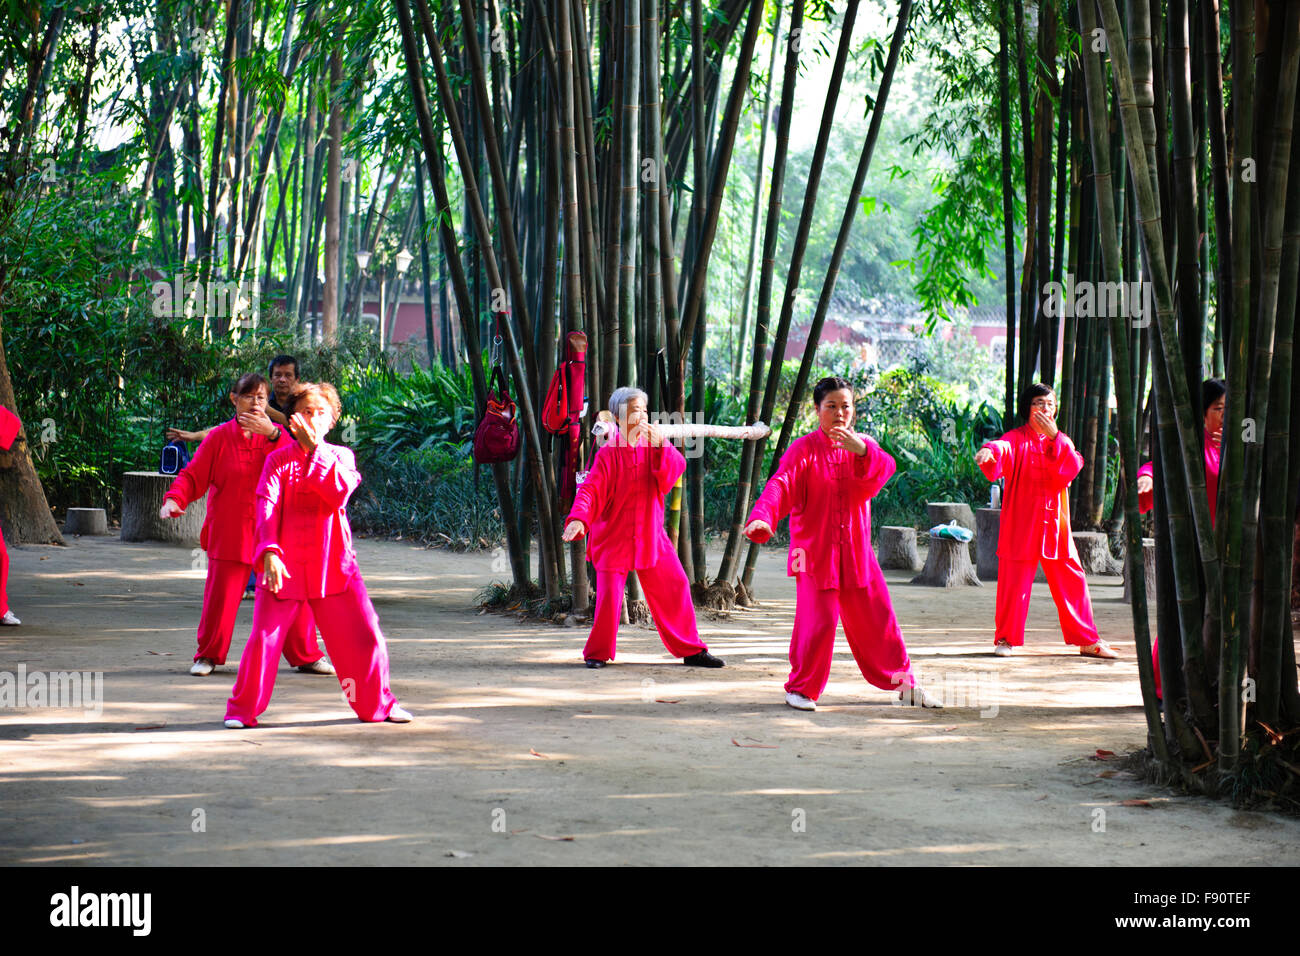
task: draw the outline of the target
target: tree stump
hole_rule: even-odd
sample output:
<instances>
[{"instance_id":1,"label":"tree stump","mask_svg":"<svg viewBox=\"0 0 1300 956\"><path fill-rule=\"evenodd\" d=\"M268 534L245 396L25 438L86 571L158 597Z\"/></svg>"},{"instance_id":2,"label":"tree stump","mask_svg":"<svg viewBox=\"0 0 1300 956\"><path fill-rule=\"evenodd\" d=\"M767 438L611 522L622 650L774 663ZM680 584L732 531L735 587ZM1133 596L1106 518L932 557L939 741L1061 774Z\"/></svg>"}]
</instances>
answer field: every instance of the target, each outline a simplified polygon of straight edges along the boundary
<instances>
[{"instance_id":1,"label":"tree stump","mask_svg":"<svg viewBox=\"0 0 1300 956\"><path fill-rule=\"evenodd\" d=\"M971 507L963 502L932 502L927 504L927 512L929 523L931 527L942 524L947 524L954 520L961 526L975 534L978 530Z\"/></svg>"},{"instance_id":2,"label":"tree stump","mask_svg":"<svg viewBox=\"0 0 1300 956\"><path fill-rule=\"evenodd\" d=\"M1142 549L1144 568L1145 587L1148 605L1154 604L1155 600L1156 579L1155 558L1155 543L1153 538L1142 538ZM1127 559L1124 564L1124 585L1122 601L1131 604L1130 579L1128 563Z\"/></svg>"},{"instance_id":3,"label":"tree stump","mask_svg":"<svg viewBox=\"0 0 1300 956\"><path fill-rule=\"evenodd\" d=\"M924 568L921 573L912 579L911 583L946 588L961 586L983 586L971 562L968 543L945 537L931 535L928 552Z\"/></svg>"},{"instance_id":4,"label":"tree stump","mask_svg":"<svg viewBox=\"0 0 1300 956\"><path fill-rule=\"evenodd\" d=\"M970 506L963 502L932 502L927 504L927 515L930 527L943 524L948 524L955 520L958 525L976 534L977 528L973 512ZM976 545L974 539L967 545L972 561L976 556Z\"/></svg>"},{"instance_id":5,"label":"tree stump","mask_svg":"<svg viewBox=\"0 0 1300 956\"><path fill-rule=\"evenodd\" d=\"M976 536L975 540L977 556L976 567L978 577L982 580L996 580L998 567L997 549L999 541L1000 519L1001 508L980 508L976 513Z\"/></svg>"},{"instance_id":6,"label":"tree stump","mask_svg":"<svg viewBox=\"0 0 1300 956\"><path fill-rule=\"evenodd\" d=\"M106 512L101 508L68 508L63 531L64 534L88 535L106 535L108 531Z\"/></svg>"},{"instance_id":7,"label":"tree stump","mask_svg":"<svg viewBox=\"0 0 1300 956\"><path fill-rule=\"evenodd\" d=\"M917 534L915 528L895 526L882 526L880 530L877 554L881 569L902 569L915 572L922 569L922 564L917 547Z\"/></svg>"},{"instance_id":8,"label":"tree stump","mask_svg":"<svg viewBox=\"0 0 1300 956\"><path fill-rule=\"evenodd\" d=\"M174 519L161 519L158 515L166 492L175 477L155 472L126 472L123 477L123 492L121 540L129 542L155 541L192 546L198 546L200 533L206 516L206 497L190 504L183 515Z\"/></svg>"},{"instance_id":9,"label":"tree stump","mask_svg":"<svg viewBox=\"0 0 1300 956\"><path fill-rule=\"evenodd\" d=\"M1121 573L1122 567L1110 554L1108 536L1101 532L1074 531L1072 537L1083 569L1086 574L1103 575L1117 575Z\"/></svg>"}]
</instances>

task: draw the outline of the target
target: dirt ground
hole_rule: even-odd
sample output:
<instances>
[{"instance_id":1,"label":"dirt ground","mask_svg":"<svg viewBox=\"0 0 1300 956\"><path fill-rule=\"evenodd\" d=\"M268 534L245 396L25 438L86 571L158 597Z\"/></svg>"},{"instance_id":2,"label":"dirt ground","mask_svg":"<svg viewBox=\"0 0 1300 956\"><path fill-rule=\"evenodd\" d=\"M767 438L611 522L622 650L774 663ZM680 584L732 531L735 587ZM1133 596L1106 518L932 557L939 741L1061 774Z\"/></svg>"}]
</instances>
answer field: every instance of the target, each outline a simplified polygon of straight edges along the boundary
<instances>
[{"instance_id":1,"label":"dirt ground","mask_svg":"<svg viewBox=\"0 0 1300 956\"><path fill-rule=\"evenodd\" d=\"M410 725L364 725L352 718L335 679L298 674L282 664L277 692L259 728L232 732L221 725L235 662L205 680L188 676L204 580L195 552L107 538L69 538L69 547L11 547L10 600L24 625L0 630L0 672L102 671L102 710L0 706L0 864L321 865L633 864L1262 865L1300 863L1300 820L1234 809L1111 774L1119 761L1092 759L1100 749L1122 755L1144 744L1130 620L1118 577L1090 579L1099 628L1124 656L1118 663L1083 659L1062 644L1046 585L1036 584L1026 649L1011 660L991 657L994 587L936 590L908 585L904 571L886 574L910 651L926 685L966 704L935 712L904 709L862 680L840 635L829 685L816 714L795 713L782 702L794 593L779 550L765 552L759 570L760 609L701 617L701 632L726 669L688 670L666 655L653 629L623 626L616 664L592 672L580 664L586 630L526 623L473 608L476 590L505 573L489 554L453 554L393 542L359 541L360 563L389 642L394 691L416 717ZM231 658L247 639L253 604L243 603Z\"/></svg>"}]
</instances>

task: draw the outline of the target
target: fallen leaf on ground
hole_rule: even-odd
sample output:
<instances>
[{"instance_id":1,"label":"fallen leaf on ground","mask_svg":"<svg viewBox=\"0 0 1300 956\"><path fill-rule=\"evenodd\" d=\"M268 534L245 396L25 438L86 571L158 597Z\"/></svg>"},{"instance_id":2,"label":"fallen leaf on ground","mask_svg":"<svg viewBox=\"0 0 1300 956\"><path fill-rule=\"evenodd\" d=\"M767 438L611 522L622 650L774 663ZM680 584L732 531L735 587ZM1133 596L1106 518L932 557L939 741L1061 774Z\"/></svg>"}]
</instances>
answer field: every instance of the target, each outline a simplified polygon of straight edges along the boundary
<instances>
[{"instance_id":1,"label":"fallen leaf on ground","mask_svg":"<svg viewBox=\"0 0 1300 956\"><path fill-rule=\"evenodd\" d=\"M534 834L539 838L552 841L569 842L573 842L575 838L572 836L553 836L542 834Z\"/></svg>"},{"instance_id":2,"label":"fallen leaf on ground","mask_svg":"<svg viewBox=\"0 0 1300 956\"><path fill-rule=\"evenodd\" d=\"M655 703L674 704L680 703L680 700L660 699L655 699Z\"/></svg>"},{"instance_id":3,"label":"fallen leaf on ground","mask_svg":"<svg viewBox=\"0 0 1300 956\"><path fill-rule=\"evenodd\" d=\"M730 740L736 747L750 748L773 749L778 749L777 745L767 745L759 743L749 744L742 744L734 738Z\"/></svg>"},{"instance_id":4,"label":"fallen leaf on ground","mask_svg":"<svg viewBox=\"0 0 1300 956\"><path fill-rule=\"evenodd\" d=\"M151 650L147 651L148 655L163 656L173 656L173 652L159 652Z\"/></svg>"},{"instance_id":5,"label":"fallen leaf on ground","mask_svg":"<svg viewBox=\"0 0 1300 956\"><path fill-rule=\"evenodd\" d=\"M473 854L469 852L458 850L451 850L443 854L448 857L459 858L470 858Z\"/></svg>"},{"instance_id":6,"label":"fallen leaf on ground","mask_svg":"<svg viewBox=\"0 0 1300 956\"><path fill-rule=\"evenodd\" d=\"M942 729L946 732L952 731L957 729L957 725L952 725L954 726L949 726Z\"/></svg>"},{"instance_id":7,"label":"fallen leaf on ground","mask_svg":"<svg viewBox=\"0 0 1300 956\"><path fill-rule=\"evenodd\" d=\"M509 831L512 835L521 833L528 832L527 828L519 828L521 829L516 829Z\"/></svg>"},{"instance_id":8,"label":"fallen leaf on ground","mask_svg":"<svg viewBox=\"0 0 1300 956\"><path fill-rule=\"evenodd\" d=\"M1143 799L1129 799L1121 802L1122 806L1151 808L1152 804L1148 801Z\"/></svg>"},{"instance_id":9,"label":"fallen leaf on ground","mask_svg":"<svg viewBox=\"0 0 1300 956\"><path fill-rule=\"evenodd\" d=\"M1107 779L1115 777L1118 771L1112 770L1106 770L1098 773L1097 776L1101 778L1105 778Z\"/></svg>"},{"instance_id":10,"label":"fallen leaf on ground","mask_svg":"<svg viewBox=\"0 0 1300 956\"><path fill-rule=\"evenodd\" d=\"M529 753L534 756L545 759L549 759L547 755L538 752L534 749L530 747Z\"/></svg>"},{"instance_id":11,"label":"fallen leaf on ground","mask_svg":"<svg viewBox=\"0 0 1300 956\"><path fill-rule=\"evenodd\" d=\"M166 727L166 722L162 723L150 725L138 726L134 728L137 731L151 730L158 729L162 729Z\"/></svg>"}]
</instances>

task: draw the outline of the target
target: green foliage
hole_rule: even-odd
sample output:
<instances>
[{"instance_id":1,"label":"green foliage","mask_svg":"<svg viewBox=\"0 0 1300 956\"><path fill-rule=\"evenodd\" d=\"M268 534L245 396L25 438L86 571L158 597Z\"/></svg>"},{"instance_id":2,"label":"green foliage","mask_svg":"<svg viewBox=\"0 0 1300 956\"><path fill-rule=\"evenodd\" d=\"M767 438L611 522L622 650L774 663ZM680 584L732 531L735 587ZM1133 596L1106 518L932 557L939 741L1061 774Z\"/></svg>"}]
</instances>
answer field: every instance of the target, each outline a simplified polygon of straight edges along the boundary
<instances>
[{"instance_id":1,"label":"green foliage","mask_svg":"<svg viewBox=\"0 0 1300 956\"><path fill-rule=\"evenodd\" d=\"M357 531L415 539L426 544L441 544L458 549L491 548L504 540L504 530L490 474L476 482L472 462L464 451L444 445L404 451L394 455L376 453L373 448L360 447L364 455L360 464L364 480L349 504L349 519Z\"/></svg>"}]
</instances>

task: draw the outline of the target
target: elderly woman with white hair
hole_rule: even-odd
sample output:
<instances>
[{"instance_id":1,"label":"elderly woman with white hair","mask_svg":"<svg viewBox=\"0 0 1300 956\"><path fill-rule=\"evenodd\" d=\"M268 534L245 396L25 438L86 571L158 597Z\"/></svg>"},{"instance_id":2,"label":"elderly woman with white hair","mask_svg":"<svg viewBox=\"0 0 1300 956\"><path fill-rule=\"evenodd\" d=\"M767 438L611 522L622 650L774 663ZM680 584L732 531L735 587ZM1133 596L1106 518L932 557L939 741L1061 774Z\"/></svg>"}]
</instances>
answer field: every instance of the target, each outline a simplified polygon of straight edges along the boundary
<instances>
[{"instance_id":1,"label":"elderly woman with white hair","mask_svg":"<svg viewBox=\"0 0 1300 956\"><path fill-rule=\"evenodd\" d=\"M583 653L588 668L599 668L615 658L617 632L627 574L635 569L661 638L669 652L690 666L723 667L724 662L710 654L699 636L689 583L664 527L664 499L685 469L685 459L647 418L647 393L625 386L612 392L609 406L618 428L596 453L590 471L579 488L564 531L564 541L572 541L589 534L589 556L597 572L596 603L592 629Z\"/></svg>"}]
</instances>

